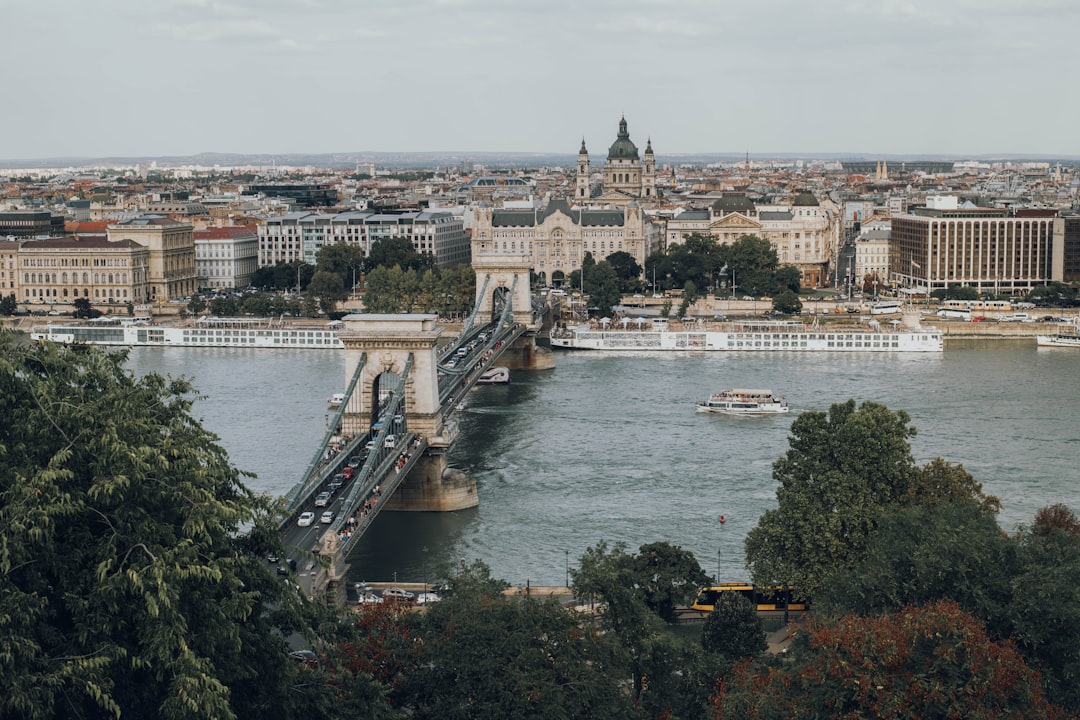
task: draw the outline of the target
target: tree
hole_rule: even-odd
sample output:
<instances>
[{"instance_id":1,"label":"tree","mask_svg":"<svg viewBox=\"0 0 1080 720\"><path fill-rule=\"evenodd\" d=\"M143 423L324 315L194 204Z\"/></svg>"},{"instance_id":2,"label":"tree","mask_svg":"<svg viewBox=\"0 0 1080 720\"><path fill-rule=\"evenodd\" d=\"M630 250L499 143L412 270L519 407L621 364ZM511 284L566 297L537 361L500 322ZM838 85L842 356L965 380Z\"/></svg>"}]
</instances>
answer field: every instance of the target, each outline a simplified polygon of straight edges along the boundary
<instances>
[{"instance_id":1,"label":"tree","mask_svg":"<svg viewBox=\"0 0 1080 720\"><path fill-rule=\"evenodd\" d=\"M790 265L785 265L778 268L774 277L774 294L780 293L784 290L789 290L797 295L801 289L801 274L797 267Z\"/></svg>"},{"instance_id":2,"label":"tree","mask_svg":"<svg viewBox=\"0 0 1080 720\"><path fill-rule=\"evenodd\" d=\"M388 267L380 266L368 274L366 278L364 298L365 311L371 313L395 313L412 311L414 299L419 295L420 288L419 279L414 270L405 271L399 266Z\"/></svg>"},{"instance_id":3,"label":"tree","mask_svg":"<svg viewBox=\"0 0 1080 720\"><path fill-rule=\"evenodd\" d=\"M323 313L329 315L336 307L337 303L345 300L348 296L340 275L327 271L317 271L313 276L307 291L318 298L319 306Z\"/></svg>"},{"instance_id":4,"label":"tree","mask_svg":"<svg viewBox=\"0 0 1080 720\"><path fill-rule=\"evenodd\" d=\"M398 267L404 270L412 270L421 272L435 267L435 260L433 255L417 253L408 237L393 237L379 240L372 244L369 257L365 269L370 272L377 267L389 268Z\"/></svg>"},{"instance_id":5,"label":"tree","mask_svg":"<svg viewBox=\"0 0 1080 720\"><path fill-rule=\"evenodd\" d=\"M363 249L358 245L345 242L340 242L323 246L316 255L316 273L321 272L331 273L338 276L342 282L343 288L352 288L365 266L365 258Z\"/></svg>"},{"instance_id":6,"label":"tree","mask_svg":"<svg viewBox=\"0 0 1080 720\"><path fill-rule=\"evenodd\" d=\"M778 266L778 258L775 250L769 241L754 235L744 235L730 245L724 248L724 256L729 269L735 273L735 280L740 288L746 293L753 296L761 296L771 292L774 285L775 274Z\"/></svg>"},{"instance_id":7,"label":"tree","mask_svg":"<svg viewBox=\"0 0 1080 720\"><path fill-rule=\"evenodd\" d=\"M187 303L187 310L193 314L201 314L207 307L206 303L201 297L195 296Z\"/></svg>"},{"instance_id":8,"label":"tree","mask_svg":"<svg viewBox=\"0 0 1080 720\"><path fill-rule=\"evenodd\" d=\"M74 309L73 313L73 317L80 318L93 318L100 317L102 313L91 306L90 301L86 298L76 298L73 302Z\"/></svg>"},{"instance_id":9,"label":"tree","mask_svg":"<svg viewBox=\"0 0 1080 720\"><path fill-rule=\"evenodd\" d=\"M626 293L635 291L640 288L642 269L632 254L624 251L617 251L605 257L607 262L612 268L619 281L621 292Z\"/></svg>"},{"instance_id":10,"label":"tree","mask_svg":"<svg viewBox=\"0 0 1080 720\"><path fill-rule=\"evenodd\" d=\"M126 353L108 354L86 346L16 345L10 336L0 335L0 417L19 419L0 424L0 603L0 665L0 715L32 718L121 716L174 718L271 716L278 714L292 674L283 638L298 627L298 601L259 559L278 545L271 503L249 492L215 440L190 414L192 387L184 380L167 380L153 373L137 380L123 368Z\"/></svg>"},{"instance_id":11,"label":"tree","mask_svg":"<svg viewBox=\"0 0 1080 720\"><path fill-rule=\"evenodd\" d=\"M831 406L827 414L815 411L802 413L791 425L790 450L773 464L773 477L779 484L777 495L778 507L765 512L745 539L748 564L755 584L767 586L793 584L810 597L820 590L830 570L849 567L860 559L867 538L883 509L904 494L915 466L907 439L916 435L904 410L894 413L881 404L867 402L857 408L854 400Z\"/></svg>"},{"instance_id":12,"label":"tree","mask_svg":"<svg viewBox=\"0 0 1080 720\"><path fill-rule=\"evenodd\" d=\"M601 315L609 315L612 307L620 304L622 297L619 281L613 269L605 260L591 267L586 279L591 304L599 308Z\"/></svg>"},{"instance_id":13,"label":"tree","mask_svg":"<svg viewBox=\"0 0 1080 720\"><path fill-rule=\"evenodd\" d=\"M784 290L773 298L772 305L775 312L787 314L799 314L802 309L802 304L798 296L790 290Z\"/></svg>"},{"instance_id":14,"label":"tree","mask_svg":"<svg viewBox=\"0 0 1080 720\"><path fill-rule=\"evenodd\" d=\"M952 602L946 601L872 618L846 616L833 621L811 620L789 654L789 661L771 668L745 661L723 680L714 700L717 720L732 718L774 718L809 717L965 718L976 720L1061 718L1064 713L1047 701L1039 685L1039 677L1010 642L994 642L976 619Z\"/></svg>"},{"instance_id":15,"label":"tree","mask_svg":"<svg viewBox=\"0 0 1080 720\"><path fill-rule=\"evenodd\" d=\"M14 293L10 293L9 295L0 298L0 315L9 316L13 315L16 311L18 307L17 300Z\"/></svg>"},{"instance_id":16,"label":"tree","mask_svg":"<svg viewBox=\"0 0 1080 720\"><path fill-rule=\"evenodd\" d=\"M657 542L641 546L633 562L636 578L635 584L641 589L646 605L655 613L667 622L673 624L677 622L675 611L677 605L686 604L709 579L693 555L680 547L666 542Z\"/></svg>"},{"instance_id":17,"label":"tree","mask_svg":"<svg viewBox=\"0 0 1080 720\"><path fill-rule=\"evenodd\" d=\"M732 660L748 657L755 657L767 649L763 627L755 608L749 600L734 592L721 592L703 627L702 644L706 652L720 654Z\"/></svg>"},{"instance_id":18,"label":"tree","mask_svg":"<svg viewBox=\"0 0 1080 720\"><path fill-rule=\"evenodd\" d=\"M995 515L1001 511L1001 502L999 498L983 493L981 484L959 464L955 465L940 458L936 458L923 466L919 467L913 475L908 486L898 500L902 505L951 503L970 500L975 502L982 511Z\"/></svg>"}]
</instances>

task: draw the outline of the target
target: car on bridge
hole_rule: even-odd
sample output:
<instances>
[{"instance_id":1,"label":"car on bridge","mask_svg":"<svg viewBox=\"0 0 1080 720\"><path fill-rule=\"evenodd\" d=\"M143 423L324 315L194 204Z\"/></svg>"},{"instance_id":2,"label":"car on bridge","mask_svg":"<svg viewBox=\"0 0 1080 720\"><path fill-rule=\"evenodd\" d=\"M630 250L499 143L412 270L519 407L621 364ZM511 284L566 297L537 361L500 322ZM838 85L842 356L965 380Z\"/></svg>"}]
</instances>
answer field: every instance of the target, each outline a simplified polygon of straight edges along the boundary
<instances>
[{"instance_id":1,"label":"car on bridge","mask_svg":"<svg viewBox=\"0 0 1080 720\"><path fill-rule=\"evenodd\" d=\"M329 503L332 496L330 491L324 491L317 496L314 503L316 507L326 507Z\"/></svg>"},{"instance_id":2,"label":"car on bridge","mask_svg":"<svg viewBox=\"0 0 1080 720\"><path fill-rule=\"evenodd\" d=\"M348 467L355 469L359 468L362 463L362 458L359 456L354 456L349 460Z\"/></svg>"},{"instance_id":3,"label":"car on bridge","mask_svg":"<svg viewBox=\"0 0 1080 720\"><path fill-rule=\"evenodd\" d=\"M395 435L389 434L391 435L387 435L384 441L384 448L393 448L396 446L397 440Z\"/></svg>"},{"instance_id":4,"label":"car on bridge","mask_svg":"<svg viewBox=\"0 0 1080 720\"><path fill-rule=\"evenodd\" d=\"M340 489L344 484L344 479L335 476L328 485L328 492L333 493Z\"/></svg>"},{"instance_id":5,"label":"car on bridge","mask_svg":"<svg viewBox=\"0 0 1080 720\"><path fill-rule=\"evenodd\" d=\"M343 469L342 473L341 473L346 480L351 479L354 473L354 469L348 466Z\"/></svg>"},{"instance_id":6,"label":"car on bridge","mask_svg":"<svg viewBox=\"0 0 1080 720\"><path fill-rule=\"evenodd\" d=\"M310 526L314 522L315 516L314 512L306 511L301 513L297 521L297 525L301 527L305 527Z\"/></svg>"},{"instance_id":7,"label":"car on bridge","mask_svg":"<svg viewBox=\"0 0 1080 720\"><path fill-rule=\"evenodd\" d=\"M320 519L320 523L325 524L329 524L333 522L336 516L335 512L332 510L327 510L322 513Z\"/></svg>"}]
</instances>

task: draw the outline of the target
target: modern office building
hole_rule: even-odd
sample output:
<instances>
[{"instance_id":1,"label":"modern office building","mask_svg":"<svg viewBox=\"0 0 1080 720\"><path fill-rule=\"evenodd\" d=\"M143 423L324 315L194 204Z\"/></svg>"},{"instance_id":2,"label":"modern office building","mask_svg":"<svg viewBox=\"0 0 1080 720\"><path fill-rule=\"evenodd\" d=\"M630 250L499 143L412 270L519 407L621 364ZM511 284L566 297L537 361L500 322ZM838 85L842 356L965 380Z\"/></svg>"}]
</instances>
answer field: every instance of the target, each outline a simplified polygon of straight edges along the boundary
<instances>
[{"instance_id":1,"label":"modern office building","mask_svg":"<svg viewBox=\"0 0 1080 720\"><path fill-rule=\"evenodd\" d=\"M439 268L470 262L470 243L461 217L448 211L435 210L417 211L382 211L357 211L333 214L291 213L269 219L258 228L260 267L272 266L278 263L300 261L315 265L318 252L324 246L341 242L360 246L366 255L370 254L372 245L382 240L393 238L406 238L418 253L433 255Z\"/></svg>"},{"instance_id":2,"label":"modern office building","mask_svg":"<svg viewBox=\"0 0 1080 720\"><path fill-rule=\"evenodd\" d=\"M968 203L961 205L956 196L928 196L924 206L910 207L907 213L891 215L890 271L892 283L902 287L925 288L927 292L952 286L971 286L982 292L1009 294L1025 292L1052 279L1052 241L1057 210L981 208Z\"/></svg>"},{"instance_id":3,"label":"modern office building","mask_svg":"<svg viewBox=\"0 0 1080 720\"><path fill-rule=\"evenodd\" d=\"M1070 283L1080 282L1080 212L1072 211L1062 212L1054 222L1053 249L1053 265L1051 275L1051 280Z\"/></svg>"},{"instance_id":4,"label":"modern office building","mask_svg":"<svg viewBox=\"0 0 1080 720\"><path fill-rule=\"evenodd\" d=\"M58 237L64 233L64 217L47 211L25 210L0 212L0 237L29 238L42 236L49 237Z\"/></svg>"}]
</instances>

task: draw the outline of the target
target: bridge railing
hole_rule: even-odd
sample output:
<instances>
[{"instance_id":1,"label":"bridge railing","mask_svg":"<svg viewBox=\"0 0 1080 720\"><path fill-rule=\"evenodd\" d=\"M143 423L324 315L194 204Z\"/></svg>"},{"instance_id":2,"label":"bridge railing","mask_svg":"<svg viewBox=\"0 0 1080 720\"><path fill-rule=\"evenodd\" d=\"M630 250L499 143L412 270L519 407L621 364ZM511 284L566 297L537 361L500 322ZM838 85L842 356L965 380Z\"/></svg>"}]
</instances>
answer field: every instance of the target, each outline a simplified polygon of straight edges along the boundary
<instances>
[{"instance_id":1,"label":"bridge railing","mask_svg":"<svg viewBox=\"0 0 1080 720\"><path fill-rule=\"evenodd\" d=\"M285 513L289 516L306 503L325 479L325 455L334 436L337 432L344 414L366 363L367 354L363 352L346 390L343 401L335 411L327 426L326 434L304 472L302 478L286 495Z\"/></svg>"}]
</instances>

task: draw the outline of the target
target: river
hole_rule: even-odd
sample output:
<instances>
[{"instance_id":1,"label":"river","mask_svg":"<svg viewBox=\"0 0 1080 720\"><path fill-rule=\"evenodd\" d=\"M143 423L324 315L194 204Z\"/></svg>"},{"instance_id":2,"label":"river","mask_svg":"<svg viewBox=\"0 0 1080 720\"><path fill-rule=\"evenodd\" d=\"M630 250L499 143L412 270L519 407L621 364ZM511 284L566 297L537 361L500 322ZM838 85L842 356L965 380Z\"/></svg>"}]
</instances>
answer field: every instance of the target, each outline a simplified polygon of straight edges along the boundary
<instances>
[{"instance_id":1,"label":"river","mask_svg":"<svg viewBox=\"0 0 1080 720\"><path fill-rule=\"evenodd\" d=\"M458 414L463 431L450 456L452 465L471 474L479 484L480 507L453 513L382 513L350 558L353 579L430 581L438 564L483 559L497 576L513 584L563 584L567 569L586 548L600 540L625 542L631 550L647 542L668 541L693 552L706 571L728 581L746 577L741 543L762 512L776 503L770 464L787 450L789 424L801 410L823 410L850 397L908 411L918 432L911 445L920 463L939 456L964 466L1004 503L999 520L1007 531L1030 521L1036 509L1059 501L1080 512L1080 426L1074 416L1080 405L1080 351L1035 348L1031 341L964 341L939 354L736 353L605 355L584 352L558 353L555 370L513 373L511 385L478 387ZM200 393L193 412L218 436L236 467L258 475L246 481L256 490L281 496L300 478L326 428L328 397L345 385L342 353L227 349L134 348L128 364L135 371L188 376ZM711 392L733 386L770 388L788 400L793 412L783 416L743 418L695 413L695 404Z\"/></svg>"}]
</instances>

